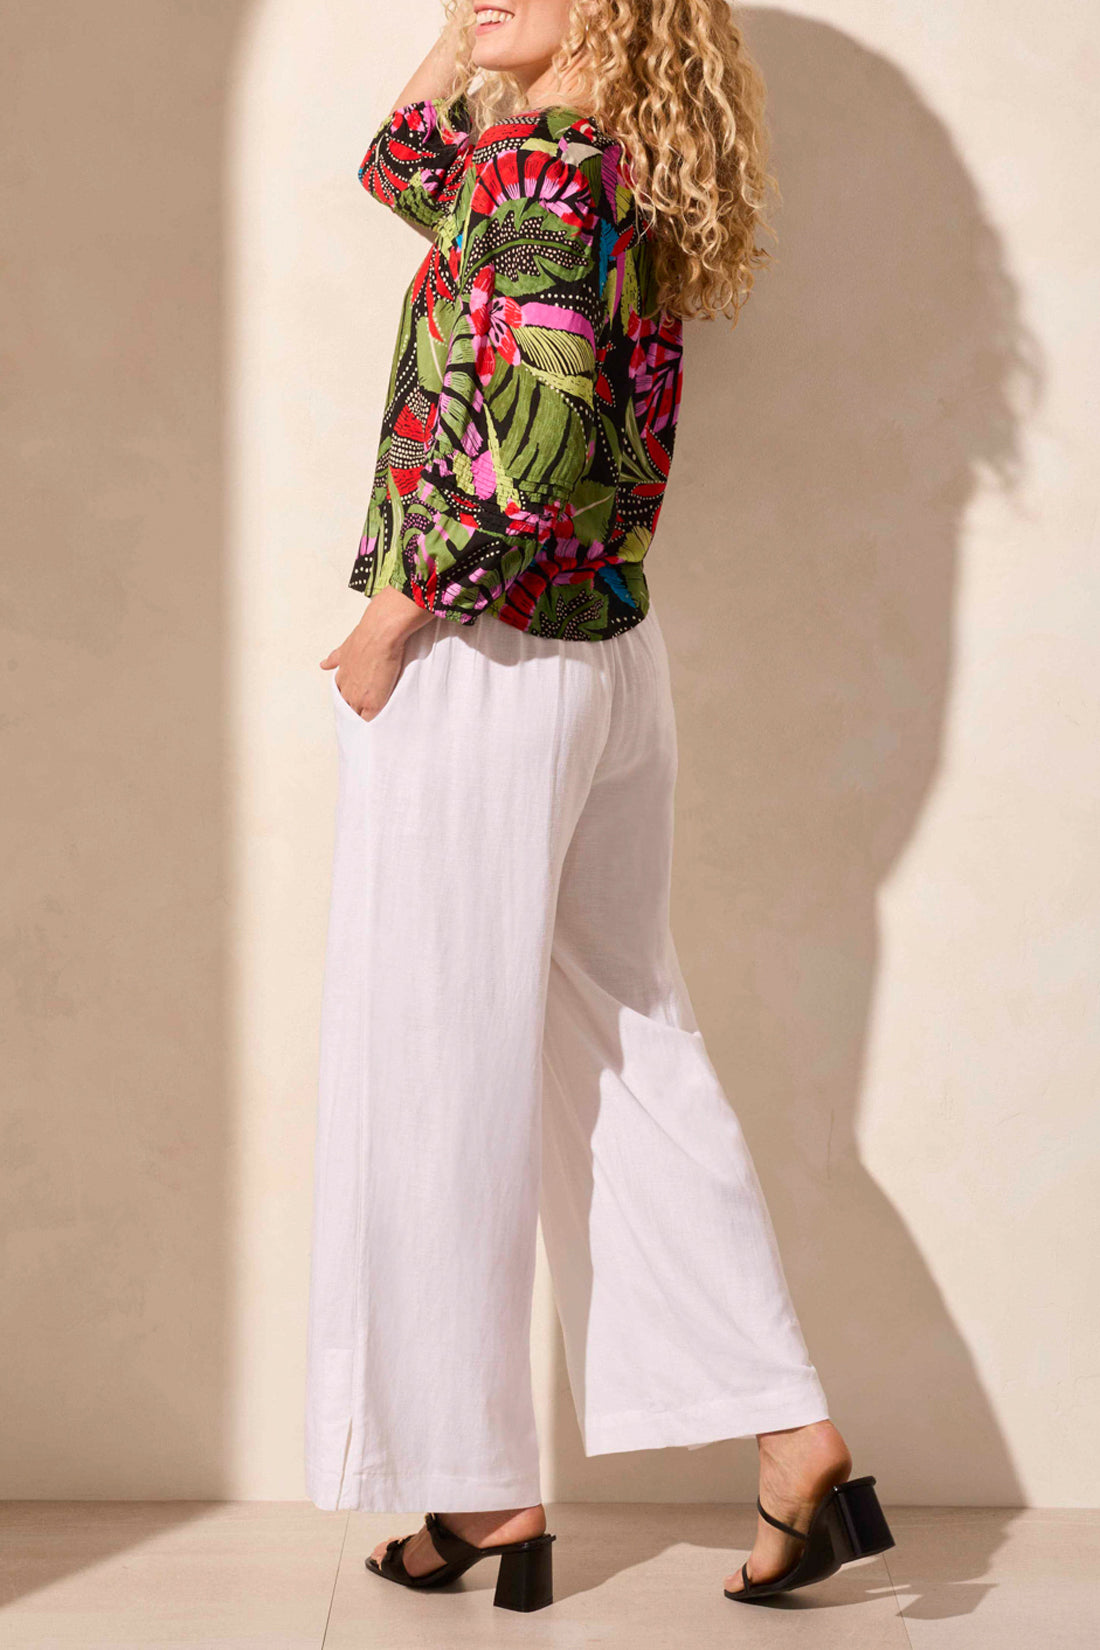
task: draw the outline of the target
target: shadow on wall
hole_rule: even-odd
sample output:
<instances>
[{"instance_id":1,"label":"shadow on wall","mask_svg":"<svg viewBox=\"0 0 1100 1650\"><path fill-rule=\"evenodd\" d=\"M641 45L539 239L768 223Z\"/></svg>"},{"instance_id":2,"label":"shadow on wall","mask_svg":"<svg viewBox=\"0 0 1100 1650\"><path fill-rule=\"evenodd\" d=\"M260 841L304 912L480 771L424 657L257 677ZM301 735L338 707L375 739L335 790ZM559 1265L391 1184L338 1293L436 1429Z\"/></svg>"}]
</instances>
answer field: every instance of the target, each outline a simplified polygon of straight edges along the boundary
<instances>
[{"instance_id":1,"label":"shadow on wall","mask_svg":"<svg viewBox=\"0 0 1100 1650\"><path fill-rule=\"evenodd\" d=\"M1 58L8 129L5 230L11 239L5 349L11 478L3 604L9 695L3 721L5 774L19 774L18 805L5 810L5 1031L6 1116L1 1150L5 1318L13 1330L0 1363L0 1495L16 1498L143 1498L175 1484L178 1496L218 1496L226 1482L230 1283L226 1266L230 1141L224 670L223 409L223 184L227 82L245 2L181 6L169 0L104 0L90 8L50 1L4 8ZM76 1519L58 1562L63 1572L107 1555ZM173 1523L193 1516L184 1504L160 1510Z\"/></svg>"},{"instance_id":2,"label":"shadow on wall","mask_svg":"<svg viewBox=\"0 0 1100 1650\"><path fill-rule=\"evenodd\" d=\"M740 323L691 323L676 464L652 560L652 587L673 658L681 745L673 926L700 1022L756 1157L811 1353L860 1471L877 1472L885 1501L1020 1503L1021 1487L966 1344L904 1223L860 1163L855 1130L877 962L877 893L909 841L936 773L950 682L956 563L965 510L984 474L1011 484L1017 459L1014 387L1036 377L1012 284L970 178L947 132L897 68L834 29L775 9L748 12L749 39L769 83L774 166L783 194L776 268L762 275ZM554 1436L555 1495L562 1499L752 1499L756 1452L749 1441L684 1452L583 1458L559 1345Z\"/></svg>"}]
</instances>

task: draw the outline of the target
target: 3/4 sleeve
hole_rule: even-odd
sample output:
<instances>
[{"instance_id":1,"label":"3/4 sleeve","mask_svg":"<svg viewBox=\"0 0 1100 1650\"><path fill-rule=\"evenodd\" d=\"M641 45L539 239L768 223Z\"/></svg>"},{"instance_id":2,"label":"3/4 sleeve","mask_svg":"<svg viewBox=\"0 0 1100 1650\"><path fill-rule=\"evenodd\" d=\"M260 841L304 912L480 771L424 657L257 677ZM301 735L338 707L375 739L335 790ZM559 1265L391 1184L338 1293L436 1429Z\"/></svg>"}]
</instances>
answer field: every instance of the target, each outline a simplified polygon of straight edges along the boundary
<instances>
[{"instance_id":1,"label":"3/4 sleeve","mask_svg":"<svg viewBox=\"0 0 1100 1650\"><path fill-rule=\"evenodd\" d=\"M359 168L359 180L374 197L416 226L433 231L441 217L448 211L461 185L466 153L470 140L468 106L463 95L449 106L434 100L419 100L399 107L380 125Z\"/></svg>"},{"instance_id":2,"label":"3/4 sleeve","mask_svg":"<svg viewBox=\"0 0 1100 1650\"><path fill-rule=\"evenodd\" d=\"M505 150L478 167L461 236L458 285L432 442L415 494L407 502L401 532L401 556L391 581L420 606L461 622L471 622L490 605L497 611L549 536L570 536L573 489L587 467L595 437L597 358L604 312L600 277L599 220L585 174L544 144Z\"/></svg>"}]
</instances>

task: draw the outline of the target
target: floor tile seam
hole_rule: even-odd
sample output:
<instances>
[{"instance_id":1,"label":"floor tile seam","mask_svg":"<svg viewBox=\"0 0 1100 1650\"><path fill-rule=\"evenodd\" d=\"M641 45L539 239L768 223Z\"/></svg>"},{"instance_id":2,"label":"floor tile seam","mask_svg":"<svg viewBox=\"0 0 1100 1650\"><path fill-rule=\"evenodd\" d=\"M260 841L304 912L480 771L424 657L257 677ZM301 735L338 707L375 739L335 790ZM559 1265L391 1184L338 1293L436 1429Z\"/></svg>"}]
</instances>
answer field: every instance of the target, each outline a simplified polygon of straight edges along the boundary
<instances>
[{"instance_id":1,"label":"floor tile seam","mask_svg":"<svg viewBox=\"0 0 1100 1650\"><path fill-rule=\"evenodd\" d=\"M343 1557L346 1546L351 1519L351 1515L349 1511L345 1516L343 1529L324 1626L320 1643L319 1650L325 1650L329 1631L336 1594L342 1569Z\"/></svg>"},{"instance_id":2,"label":"floor tile seam","mask_svg":"<svg viewBox=\"0 0 1100 1650\"><path fill-rule=\"evenodd\" d=\"M884 1552L881 1556L884 1568L886 1572L891 1591L897 1607L897 1618L901 1625L909 1650L913 1650L912 1639L908 1632L908 1628L904 1613L904 1607L900 1598L897 1585L893 1578L889 1563Z\"/></svg>"}]
</instances>

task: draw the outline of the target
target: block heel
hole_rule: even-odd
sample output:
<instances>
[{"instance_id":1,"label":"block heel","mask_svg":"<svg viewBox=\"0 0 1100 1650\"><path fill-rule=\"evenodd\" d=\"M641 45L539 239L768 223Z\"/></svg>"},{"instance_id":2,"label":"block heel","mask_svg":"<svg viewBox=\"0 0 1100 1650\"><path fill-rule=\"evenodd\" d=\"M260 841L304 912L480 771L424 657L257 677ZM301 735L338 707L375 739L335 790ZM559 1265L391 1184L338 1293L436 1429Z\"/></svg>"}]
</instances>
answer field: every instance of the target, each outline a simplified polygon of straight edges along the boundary
<instances>
[{"instance_id":1,"label":"block heel","mask_svg":"<svg viewBox=\"0 0 1100 1650\"><path fill-rule=\"evenodd\" d=\"M787 1572L774 1579L756 1582L749 1577L747 1560L742 1567L742 1589L725 1589L725 1596L733 1601L752 1602L828 1578L846 1562L880 1553L896 1545L874 1488L877 1479L868 1475L834 1486L815 1510L807 1531L801 1531L775 1518L757 1501L757 1510L765 1521L805 1544L799 1557Z\"/></svg>"},{"instance_id":2,"label":"block heel","mask_svg":"<svg viewBox=\"0 0 1100 1650\"><path fill-rule=\"evenodd\" d=\"M841 1549L846 1545L848 1550L841 1562L881 1553L895 1544L874 1487L876 1480L872 1477L864 1477L836 1486L833 1493L834 1544Z\"/></svg>"},{"instance_id":3,"label":"block heel","mask_svg":"<svg viewBox=\"0 0 1100 1650\"><path fill-rule=\"evenodd\" d=\"M551 1535L545 1535L520 1545L516 1550L502 1553L494 1599L494 1606L521 1612L529 1612L543 1608L553 1602Z\"/></svg>"},{"instance_id":4,"label":"block heel","mask_svg":"<svg viewBox=\"0 0 1100 1650\"><path fill-rule=\"evenodd\" d=\"M520 1612L529 1612L543 1608L553 1602L551 1546L556 1537L548 1533L524 1541L479 1547L467 1542L446 1527L438 1515L430 1512L425 1516L425 1526L442 1565L421 1576L411 1576L404 1566L403 1551L411 1536L390 1540L380 1563L369 1557L364 1561L368 1571L416 1591L440 1588L456 1580L474 1564L483 1559L495 1556L500 1558L494 1601L496 1606Z\"/></svg>"}]
</instances>

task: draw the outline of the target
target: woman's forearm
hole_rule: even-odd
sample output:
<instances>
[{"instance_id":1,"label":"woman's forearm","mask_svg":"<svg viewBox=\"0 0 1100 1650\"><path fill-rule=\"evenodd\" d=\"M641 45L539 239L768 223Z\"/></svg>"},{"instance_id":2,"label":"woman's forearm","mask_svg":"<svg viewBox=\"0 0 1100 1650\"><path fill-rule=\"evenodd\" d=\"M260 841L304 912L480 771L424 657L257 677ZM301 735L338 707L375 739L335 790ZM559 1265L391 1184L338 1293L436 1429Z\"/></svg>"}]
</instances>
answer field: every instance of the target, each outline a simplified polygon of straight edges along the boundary
<instances>
[{"instance_id":1,"label":"woman's forearm","mask_svg":"<svg viewBox=\"0 0 1100 1650\"><path fill-rule=\"evenodd\" d=\"M361 631L385 644L398 644L434 617L432 612L422 608L408 596L393 587L386 586L379 589L371 598L357 627Z\"/></svg>"},{"instance_id":2,"label":"woman's forearm","mask_svg":"<svg viewBox=\"0 0 1100 1650\"><path fill-rule=\"evenodd\" d=\"M451 20L446 24L435 42L402 90L392 107L391 112L413 101L441 98L450 90L457 54L460 32Z\"/></svg>"}]
</instances>

